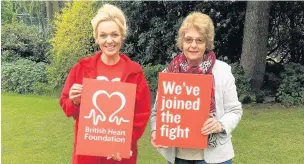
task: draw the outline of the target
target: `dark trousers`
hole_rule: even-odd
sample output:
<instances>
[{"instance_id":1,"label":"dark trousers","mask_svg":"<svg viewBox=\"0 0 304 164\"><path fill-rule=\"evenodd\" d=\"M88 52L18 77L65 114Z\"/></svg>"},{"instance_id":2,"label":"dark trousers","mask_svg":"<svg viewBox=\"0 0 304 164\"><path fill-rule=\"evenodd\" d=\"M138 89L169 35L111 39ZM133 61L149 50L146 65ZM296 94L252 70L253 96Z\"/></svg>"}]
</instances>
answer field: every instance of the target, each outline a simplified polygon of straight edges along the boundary
<instances>
[{"instance_id":1,"label":"dark trousers","mask_svg":"<svg viewBox=\"0 0 304 164\"><path fill-rule=\"evenodd\" d=\"M177 158L176 157L175 162L174 164L209 164L207 163L203 160L186 160ZM232 164L232 160L230 160L220 163L217 164ZM168 164L173 164L169 162L168 162Z\"/></svg>"}]
</instances>

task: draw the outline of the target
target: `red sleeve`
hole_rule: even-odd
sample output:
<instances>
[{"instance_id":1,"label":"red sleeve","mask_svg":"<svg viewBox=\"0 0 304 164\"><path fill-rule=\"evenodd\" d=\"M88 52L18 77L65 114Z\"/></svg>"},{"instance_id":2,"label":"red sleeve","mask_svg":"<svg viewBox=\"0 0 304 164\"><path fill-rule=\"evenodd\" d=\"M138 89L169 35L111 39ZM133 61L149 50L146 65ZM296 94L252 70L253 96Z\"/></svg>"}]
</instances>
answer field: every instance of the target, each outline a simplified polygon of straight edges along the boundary
<instances>
[{"instance_id":1,"label":"red sleeve","mask_svg":"<svg viewBox=\"0 0 304 164\"><path fill-rule=\"evenodd\" d=\"M138 82L137 86L136 95L135 110L134 114L133 127L132 140L132 144L137 142L141 137L143 134L145 130L145 128L149 119L151 111L150 108L151 104L150 103L150 90L146 80L143 72L141 73L140 73Z\"/></svg>"},{"instance_id":2,"label":"red sleeve","mask_svg":"<svg viewBox=\"0 0 304 164\"><path fill-rule=\"evenodd\" d=\"M73 116L75 118L78 116L79 112L79 107L73 104L73 103L69 98L69 91L73 84L76 83L76 66L78 65L75 65L70 71L68 75L61 93L60 100L59 102L66 116L69 117Z\"/></svg>"}]
</instances>

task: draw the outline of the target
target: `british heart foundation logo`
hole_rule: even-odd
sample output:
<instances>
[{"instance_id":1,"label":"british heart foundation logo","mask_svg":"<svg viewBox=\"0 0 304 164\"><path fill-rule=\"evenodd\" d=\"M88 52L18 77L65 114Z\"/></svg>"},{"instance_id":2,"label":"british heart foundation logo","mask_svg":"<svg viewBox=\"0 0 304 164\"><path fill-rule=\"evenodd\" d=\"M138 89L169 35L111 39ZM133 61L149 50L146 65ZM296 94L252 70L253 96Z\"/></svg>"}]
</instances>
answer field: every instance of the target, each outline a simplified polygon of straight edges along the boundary
<instances>
[{"instance_id":1,"label":"british heart foundation logo","mask_svg":"<svg viewBox=\"0 0 304 164\"><path fill-rule=\"evenodd\" d=\"M92 102L95 108L91 109L90 113L88 116L84 116L85 119L92 119L94 125L98 125L99 121L100 122L108 121L112 123L117 123L115 124L119 125L123 122L130 122L130 121L118 116L119 112L124 108L126 103L126 99L124 95L120 92L114 92L110 94L107 91L103 90L99 90L94 93L92 98ZM107 117L104 113L103 109L109 109L106 103L101 103L103 107L99 108L99 107L97 104L97 99L99 95L103 96L103 95L107 97L100 100L104 100L108 99L108 101L111 105L112 103L119 104L120 104L118 108L113 108L116 110L109 110L110 114L108 118ZM118 100L116 100L115 96L116 96L120 99ZM112 113L110 112L113 111Z\"/></svg>"},{"instance_id":2,"label":"british heart foundation logo","mask_svg":"<svg viewBox=\"0 0 304 164\"><path fill-rule=\"evenodd\" d=\"M83 84L83 91L80 109L78 133L76 148L76 154L107 157L120 152L121 158L129 158L130 154L132 134L135 102L136 84L125 83L119 82L103 81L92 79L84 79Z\"/></svg>"}]
</instances>

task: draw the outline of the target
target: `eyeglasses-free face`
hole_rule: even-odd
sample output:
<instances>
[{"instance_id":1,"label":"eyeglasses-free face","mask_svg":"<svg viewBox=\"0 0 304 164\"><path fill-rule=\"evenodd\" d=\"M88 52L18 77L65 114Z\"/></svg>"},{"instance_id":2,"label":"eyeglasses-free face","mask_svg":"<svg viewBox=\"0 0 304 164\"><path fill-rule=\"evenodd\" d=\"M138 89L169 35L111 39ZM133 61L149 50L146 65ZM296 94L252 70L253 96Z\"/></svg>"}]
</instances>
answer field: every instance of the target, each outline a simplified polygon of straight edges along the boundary
<instances>
[{"instance_id":1,"label":"eyeglasses-free face","mask_svg":"<svg viewBox=\"0 0 304 164\"><path fill-rule=\"evenodd\" d=\"M119 55L121 47L123 40L123 36L122 38L121 32L118 25L113 21L103 21L99 23L97 29L98 34L96 40L101 50L105 55L110 56Z\"/></svg>"}]
</instances>

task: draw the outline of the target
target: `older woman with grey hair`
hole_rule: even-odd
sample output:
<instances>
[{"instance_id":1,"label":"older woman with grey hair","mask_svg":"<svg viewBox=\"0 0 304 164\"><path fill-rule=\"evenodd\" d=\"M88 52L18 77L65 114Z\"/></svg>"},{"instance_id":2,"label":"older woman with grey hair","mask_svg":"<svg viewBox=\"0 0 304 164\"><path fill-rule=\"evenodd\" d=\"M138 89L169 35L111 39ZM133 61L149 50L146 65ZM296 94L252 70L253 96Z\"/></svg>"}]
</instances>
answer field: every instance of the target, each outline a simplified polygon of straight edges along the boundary
<instances>
[{"instance_id":1,"label":"older woman with grey hair","mask_svg":"<svg viewBox=\"0 0 304 164\"><path fill-rule=\"evenodd\" d=\"M204 150L198 149L184 148L168 147L155 144L156 131L156 123L157 101L156 101L152 110L151 119L151 142L154 147L156 147L161 154L168 162L168 164L201 164L214 163L231 164L234 156L234 152L231 140L231 134L238 124L241 119L242 113L242 108L241 104L238 100L234 76L232 75L231 68L229 65L221 61L217 60L213 51L214 45L214 26L212 20L208 15L197 12L193 12L185 18L178 32L177 45L182 51L182 53L178 55L172 60L163 72L178 73L209 74L213 75L213 85L211 94L210 117L206 121L201 129L201 135L208 135L208 148Z\"/></svg>"}]
</instances>

